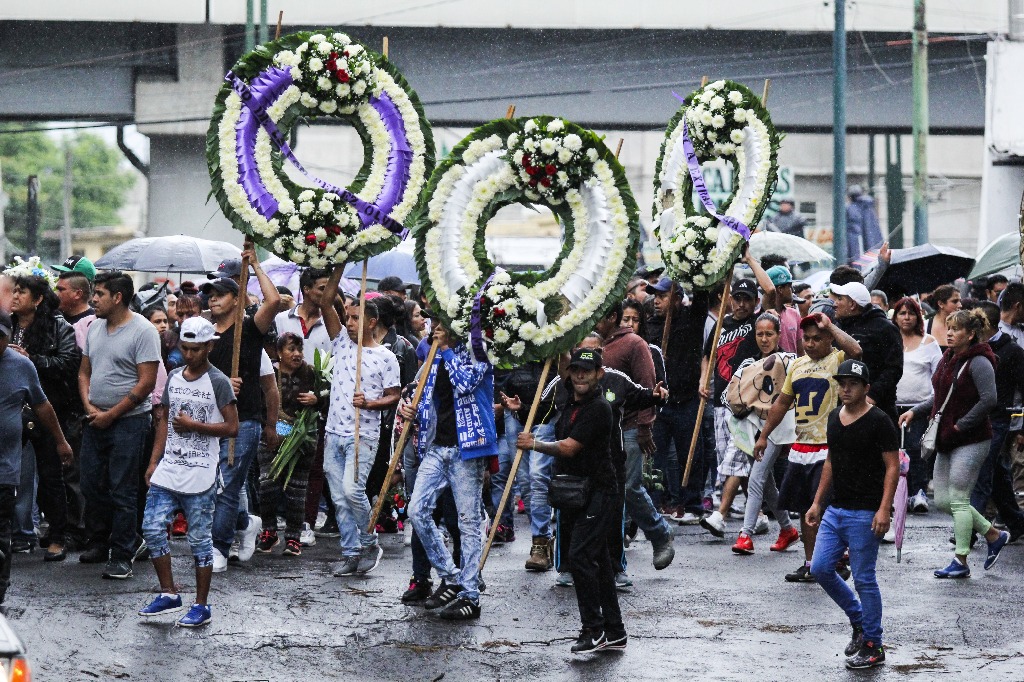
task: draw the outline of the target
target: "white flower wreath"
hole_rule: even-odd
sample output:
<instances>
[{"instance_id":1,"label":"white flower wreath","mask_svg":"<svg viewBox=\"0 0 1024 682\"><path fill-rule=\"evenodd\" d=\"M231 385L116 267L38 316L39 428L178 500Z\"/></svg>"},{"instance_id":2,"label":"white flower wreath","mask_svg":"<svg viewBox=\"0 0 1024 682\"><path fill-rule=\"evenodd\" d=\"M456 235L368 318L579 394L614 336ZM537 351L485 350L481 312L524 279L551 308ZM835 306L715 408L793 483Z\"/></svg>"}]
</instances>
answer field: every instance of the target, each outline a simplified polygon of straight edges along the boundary
<instances>
[{"instance_id":1,"label":"white flower wreath","mask_svg":"<svg viewBox=\"0 0 1024 682\"><path fill-rule=\"evenodd\" d=\"M217 98L206 145L213 190L223 211L236 228L254 237L255 241L282 258L316 267L362 259L393 247L404 234L402 223L410 216L433 166L432 134L415 93L388 60L341 32L296 33L259 47L235 64ZM287 133L300 117L311 118L321 115L350 122L359 132L365 147L363 166L348 188L336 188L307 174L287 146ZM282 170L285 159L294 164L315 186L296 185Z\"/></svg>"},{"instance_id":2,"label":"white flower wreath","mask_svg":"<svg viewBox=\"0 0 1024 682\"><path fill-rule=\"evenodd\" d=\"M694 92L669 123L656 167L654 216L657 224L656 229L668 275L688 288L710 288L729 273L751 231L757 225L775 188L778 172L777 156L780 138L759 98L744 85L720 79ZM700 163L718 158L729 160L733 163L733 193L720 208L713 205L700 178Z\"/></svg>"},{"instance_id":3,"label":"white flower wreath","mask_svg":"<svg viewBox=\"0 0 1024 682\"><path fill-rule=\"evenodd\" d=\"M622 168L598 136L559 118L541 118L492 121L465 138L433 174L426 194L431 197L424 215L414 228L418 270L430 303L458 337L469 337L477 355L484 353L492 364L512 367L531 360L544 360L572 347L589 331L611 303L623 295L626 284L635 267L639 233L637 208ZM553 266L544 272L510 273L496 268L487 256L483 240L487 222L502 206L518 202L547 204L563 224L563 246Z\"/></svg>"}]
</instances>

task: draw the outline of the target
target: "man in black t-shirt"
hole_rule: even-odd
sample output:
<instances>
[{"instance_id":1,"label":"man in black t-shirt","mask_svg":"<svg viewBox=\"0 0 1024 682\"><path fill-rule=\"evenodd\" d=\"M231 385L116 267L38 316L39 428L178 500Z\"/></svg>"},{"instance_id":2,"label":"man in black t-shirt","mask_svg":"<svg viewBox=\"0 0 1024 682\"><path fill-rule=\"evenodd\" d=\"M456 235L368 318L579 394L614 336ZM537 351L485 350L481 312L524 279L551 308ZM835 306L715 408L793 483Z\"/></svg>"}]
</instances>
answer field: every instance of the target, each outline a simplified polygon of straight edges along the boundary
<instances>
[{"instance_id":1,"label":"man in black t-shirt","mask_svg":"<svg viewBox=\"0 0 1024 682\"><path fill-rule=\"evenodd\" d=\"M608 649L625 650L627 639L621 616L607 541L607 525L611 518L611 504L617 484L610 453L613 428L611 407L601 394L600 383L604 373L600 351L596 349L576 349L568 366L574 394L559 415L555 442L539 442L533 433L519 433L516 446L555 456L553 476L565 475L589 479L589 497L583 509L561 509L559 523L570 530L569 559L583 628L571 652L582 653Z\"/></svg>"},{"instance_id":2,"label":"man in black t-shirt","mask_svg":"<svg viewBox=\"0 0 1024 682\"><path fill-rule=\"evenodd\" d=\"M899 473L898 437L892 421L884 411L866 402L871 380L868 367L863 361L851 359L841 363L835 375L841 406L830 413L827 429L829 452L823 468L815 501L806 514L806 523L811 526L819 526L810 571L825 591L844 611L850 619L853 635L845 650L847 667L853 669L873 667L885 662L885 654L882 645L882 600L875 573L879 541L890 527L890 516ZM857 595L838 574L835 566L848 546ZM822 507L831 487L832 501L822 514Z\"/></svg>"},{"instance_id":3,"label":"man in black t-shirt","mask_svg":"<svg viewBox=\"0 0 1024 682\"><path fill-rule=\"evenodd\" d=\"M233 465L228 465L229 439L222 439L219 465L224 487L217 495L213 529L214 557L213 572L226 571L229 550L238 533L240 560L248 560L254 552L256 538L262 529L261 519L239 508L239 495L258 447L262 431L264 443L270 448L276 448L279 442L276 430L277 414L268 414L264 426L263 393L260 382L260 361L267 333L271 329L280 301L280 293L260 265L252 243L247 240L242 256L243 263L247 258L258 279L263 298L253 315L244 317L239 358L239 376L230 379L237 398L239 429L235 444ZM210 363L226 375L232 377L233 342L239 305L246 305L245 292L240 292L238 283L227 276L205 282L201 290L208 298L211 319L219 337L209 357Z\"/></svg>"}]
</instances>

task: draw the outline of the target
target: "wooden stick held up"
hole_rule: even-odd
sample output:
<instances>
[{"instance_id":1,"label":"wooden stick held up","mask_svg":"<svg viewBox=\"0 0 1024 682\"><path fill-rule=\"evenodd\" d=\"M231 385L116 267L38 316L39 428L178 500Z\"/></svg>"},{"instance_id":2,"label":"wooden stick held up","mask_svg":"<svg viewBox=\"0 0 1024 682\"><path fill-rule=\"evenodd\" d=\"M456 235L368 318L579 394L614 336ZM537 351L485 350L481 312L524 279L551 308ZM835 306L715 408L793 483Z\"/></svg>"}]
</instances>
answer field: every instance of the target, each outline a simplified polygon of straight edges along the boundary
<instances>
[{"instance_id":1,"label":"wooden stick held up","mask_svg":"<svg viewBox=\"0 0 1024 682\"><path fill-rule=\"evenodd\" d=\"M499 520L508 502L524 450L517 448L502 497L499 504L496 508L494 518L488 538L483 550L479 570L482 571L486 562L499 525ZM554 358L548 358L545 362L537 389L526 421L523 426L523 432L528 433L532 431L540 402Z\"/></svg>"},{"instance_id":2,"label":"wooden stick held up","mask_svg":"<svg viewBox=\"0 0 1024 682\"><path fill-rule=\"evenodd\" d=\"M366 532L369 534L373 533L384 502L391 479L396 469L409 436L415 428L414 420L405 424L391 457L386 475L377 499L371 512ZM429 350L421 371L410 405L415 410L421 399L429 373L439 346L437 339L435 337Z\"/></svg>"},{"instance_id":3,"label":"wooden stick held up","mask_svg":"<svg viewBox=\"0 0 1024 682\"><path fill-rule=\"evenodd\" d=\"M282 29L283 15L285 11L281 10L278 17L275 34L275 41L280 39Z\"/></svg>"},{"instance_id":4,"label":"wooden stick held up","mask_svg":"<svg viewBox=\"0 0 1024 682\"><path fill-rule=\"evenodd\" d=\"M361 381L362 359L365 317L366 288L367 280L368 260L363 260L359 304L359 325L357 331L357 343L355 377L355 393L361 392ZM353 480L358 480L360 434L360 410L357 406L354 410L355 414L353 459L354 463Z\"/></svg>"},{"instance_id":5,"label":"wooden stick held up","mask_svg":"<svg viewBox=\"0 0 1024 682\"><path fill-rule=\"evenodd\" d=\"M389 37L384 35L382 42L382 54L386 59L389 58Z\"/></svg>"},{"instance_id":6,"label":"wooden stick held up","mask_svg":"<svg viewBox=\"0 0 1024 682\"><path fill-rule=\"evenodd\" d=\"M239 286L239 293L237 299L237 308L233 334L233 350L231 368L231 378L238 378L239 374L240 356L242 337L247 299L247 292L249 268L249 261L247 257L242 259ZM236 439L232 438L229 442L228 459L228 467L233 466L234 462ZM253 246L251 241L247 236L243 246L244 251L250 250Z\"/></svg>"}]
</instances>

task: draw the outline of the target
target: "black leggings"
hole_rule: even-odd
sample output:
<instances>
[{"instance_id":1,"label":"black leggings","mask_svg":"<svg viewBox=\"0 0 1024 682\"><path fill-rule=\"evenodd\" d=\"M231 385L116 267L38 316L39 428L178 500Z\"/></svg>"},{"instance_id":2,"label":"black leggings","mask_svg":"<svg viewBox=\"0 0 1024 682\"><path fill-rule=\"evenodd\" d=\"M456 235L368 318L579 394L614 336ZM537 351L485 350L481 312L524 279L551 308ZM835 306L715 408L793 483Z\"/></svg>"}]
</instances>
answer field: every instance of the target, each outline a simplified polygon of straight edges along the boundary
<instances>
[{"instance_id":1,"label":"black leggings","mask_svg":"<svg viewBox=\"0 0 1024 682\"><path fill-rule=\"evenodd\" d=\"M35 452L38 483L37 500L40 510L49 523L49 543L65 545L68 516L68 508L62 463L56 450L56 444L51 433L36 420L32 429L28 431L28 440L32 445ZM66 425L62 423L60 428L65 429Z\"/></svg>"}]
</instances>

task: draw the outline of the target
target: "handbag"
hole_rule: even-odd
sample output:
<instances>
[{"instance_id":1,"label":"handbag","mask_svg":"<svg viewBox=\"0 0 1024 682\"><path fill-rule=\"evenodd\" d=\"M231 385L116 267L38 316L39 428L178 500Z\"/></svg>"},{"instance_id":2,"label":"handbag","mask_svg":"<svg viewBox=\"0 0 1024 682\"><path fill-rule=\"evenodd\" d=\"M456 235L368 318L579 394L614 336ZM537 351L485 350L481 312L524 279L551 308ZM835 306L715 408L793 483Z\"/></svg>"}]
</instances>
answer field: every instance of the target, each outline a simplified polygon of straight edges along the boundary
<instances>
[{"instance_id":1,"label":"handbag","mask_svg":"<svg viewBox=\"0 0 1024 682\"><path fill-rule=\"evenodd\" d=\"M939 430L939 425L943 412L947 405L955 389L957 382L970 363L968 359L955 377L948 393L944 401L940 407L930 419L921 440L920 450L922 458L926 460L931 459L935 455Z\"/></svg>"},{"instance_id":2,"label":"handbag","mask_svg":"<svg viewBox=\"0 0 1024 682\"><path fill-rule=\"evenodd\" d=\"M565 474L553 475L550 481L548 490L550 506L561 511L579 511L585 509L590 499L590 478Z\"/></svg>"}]
</instances>

